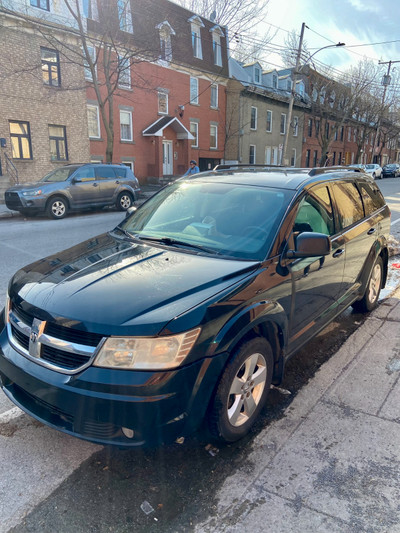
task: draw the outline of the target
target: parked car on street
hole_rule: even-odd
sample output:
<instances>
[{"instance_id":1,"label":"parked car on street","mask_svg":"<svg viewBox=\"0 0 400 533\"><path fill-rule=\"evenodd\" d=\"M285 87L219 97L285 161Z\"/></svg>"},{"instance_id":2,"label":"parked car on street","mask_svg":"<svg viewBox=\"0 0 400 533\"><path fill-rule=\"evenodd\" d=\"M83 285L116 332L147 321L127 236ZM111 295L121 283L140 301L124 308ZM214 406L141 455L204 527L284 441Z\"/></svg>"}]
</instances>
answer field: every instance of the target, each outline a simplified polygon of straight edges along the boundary
<instances>
[{"instance_id":1,"label":"parked car on street","mask_svg":"<svg viewBox=\"0 0 400 533\"><path fill-rule=\"evenodd\" d=\"M365 165L365 172L366 172L371 175L374 179L382 179L382 168L380 165L376 164L369 164Z\"/></svg>"},{"instance_id":2,"label":"parked car on street","mask_svg":"<svg viewBox=\"0 0 400 533\"><path fill-rule=\"evenodd\" d=\"M361 313L373 310L387 278L390 211L375 181L360 171L332 168L307 170L247 167L238 166L202 173L178 180L160 190L111 231L24 267L10 280L5 308L0 316L0 383L7 397L26 412L47 425L78 437L99 443L133 446L170 441L189 434L205 423L214 438L230 443L246 435L264 406L271 384L281 384L287 360L349 305Z\"/></svg>"},{"instance_id":3,"label":"parked car on street","mask_svg":"<svg viewBox=\"0 0 400 533\"><path fill-rule=\"evenodd\" d=\"M13 186L5 191L5 202L8 209L15 210L26 216L33 216L39 213L45 213L50 217L56 219L63 219L70 210L80 210L90 208L101 208L107 206L115 206L121 210L127 210L138 199L140 192L139 182L128 167L123 165L88 163L62 166L54 170L45 176L38 182L31 184L24 184Z\"/></svg>"},{"instance_id":4,"label":"parked car on street","mask_svg":"<svg viewBox=\"0 0 400 533\"><path fill-rule=\"evenodd\" d=\"M400 165L396 163L392 163L394 164L388 164L383 167L382 172L382 176L383 178L388 177L399 177L400 175Z\"/></svg>"}]
</instances>

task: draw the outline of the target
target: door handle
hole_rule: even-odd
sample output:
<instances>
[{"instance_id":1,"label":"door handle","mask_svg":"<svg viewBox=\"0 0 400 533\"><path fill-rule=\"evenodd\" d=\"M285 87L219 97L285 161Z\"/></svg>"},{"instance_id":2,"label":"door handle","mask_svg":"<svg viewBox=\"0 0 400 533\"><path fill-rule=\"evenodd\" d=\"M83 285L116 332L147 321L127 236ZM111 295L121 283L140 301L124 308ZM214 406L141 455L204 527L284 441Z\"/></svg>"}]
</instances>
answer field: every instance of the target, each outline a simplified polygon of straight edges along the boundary
<instances>
[{"instance_id":1,"label":"door handle","mask_svg":"<svg viewBox=\"0 0 400 533\"><path fill-rule=\"evenodd\" d=\"M372 228L366 233L369 235L371 235L375 233L376 232L376 228Z\"/></svg>"},{"instance_id":2,"label":"door handle","mask_svg":"<svg viewBox=\"0 0 400 533\"><path fill-rule=\"evenodd\" d=\"M339 249L334 252L333 257L335 258L339 257L345 253L345 250L343 249Z\"/></svg>"}]
</instances>

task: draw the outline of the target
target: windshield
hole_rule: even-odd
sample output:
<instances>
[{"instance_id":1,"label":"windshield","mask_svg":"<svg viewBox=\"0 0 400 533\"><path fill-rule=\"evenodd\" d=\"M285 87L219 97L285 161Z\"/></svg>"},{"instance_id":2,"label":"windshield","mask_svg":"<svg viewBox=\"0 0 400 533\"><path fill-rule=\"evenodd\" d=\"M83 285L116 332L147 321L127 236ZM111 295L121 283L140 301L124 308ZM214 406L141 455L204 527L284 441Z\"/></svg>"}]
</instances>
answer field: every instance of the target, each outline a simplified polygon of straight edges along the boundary
<instances>
[{"instance_id":1,"label":"windshield","mask_svg":"<svg viewBox=\"0 0 400 533\"><path fill-rule=\"evenodd\" d=\"M39 181L43 182L59 182L66 181L72 173L73 173L77 170L78 166L71 166L67 167L62 167L51 172L45 176Z\"/></svg>"},{"instance_id":2,"label":"windshield","mask_svg":"<svg viewBox=\"0 0 400 533\"><path fill-rule=\"evenodd\" d=\"M202 247L205 252L241 259L256 260L263 260L270 249L284 213L295 191L234 184L188 182L180 181L162 190L151 198L119 226L125 233L148 242L152 240L162 240L163 244L176 245L184 248L186 243L189 250L201 253Z\"/></svg>"},{"instance_id":3,"label":"windshield","mask_svg":"<svg viewBox=\"0 0 400 533\"><path fill-rule=\"evenodd\" d=\"M369 165L366 165L366 169L370 169L371 170L375 168L375 165L371 164L367 164Z\"/></svg>"}]
</instances>

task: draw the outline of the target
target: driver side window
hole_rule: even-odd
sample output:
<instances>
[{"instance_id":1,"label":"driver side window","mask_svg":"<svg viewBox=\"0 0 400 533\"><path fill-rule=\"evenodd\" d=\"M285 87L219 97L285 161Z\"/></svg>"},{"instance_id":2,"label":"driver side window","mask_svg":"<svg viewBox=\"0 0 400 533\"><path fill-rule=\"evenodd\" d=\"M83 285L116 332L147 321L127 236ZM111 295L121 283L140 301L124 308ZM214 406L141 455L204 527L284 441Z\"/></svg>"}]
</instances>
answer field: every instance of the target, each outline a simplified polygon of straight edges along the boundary
<instances>
[{"instance_id":1,"label":"driver side window","mask_svg":"<svg viewBox=\"0 0 400 533\"><path fill-rule=\"evenodd\" d=\"M313 189L301 200L295 221L293 231L297 234L305 231L310 232L316 232L331 236L335 234L335 229L333 213L329 192L326 186L315 189Z\"/></svg>"}]
</instances>

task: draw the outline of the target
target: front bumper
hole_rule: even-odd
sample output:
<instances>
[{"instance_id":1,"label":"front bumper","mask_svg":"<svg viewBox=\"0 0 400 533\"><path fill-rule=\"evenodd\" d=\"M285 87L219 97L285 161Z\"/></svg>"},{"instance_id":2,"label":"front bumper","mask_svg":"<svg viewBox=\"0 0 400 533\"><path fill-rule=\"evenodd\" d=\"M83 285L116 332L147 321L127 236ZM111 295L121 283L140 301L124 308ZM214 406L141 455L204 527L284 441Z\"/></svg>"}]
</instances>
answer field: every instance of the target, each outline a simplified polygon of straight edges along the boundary
<instances>
[{"instance_id":1,"label":"front bumper","mask_svg":"<svg viewBox=\"0 0 400 533\"><path fill-rule=\"evenodd\" d=\"M25 197L21 195L16 192L5 192L5 203L8 209L13 210L20 211L20 210L36 212L43 211L45 208L46 199L39 196L29 196Z\"/></svg>"},{"instance_id":2,"label":"front bumper","mask_svg":"<svg viewBox=\"0 0 400 533\"><path fill-rule=\"evenodd\" d=\"M35 418L49 426L83 439L102 444L113 444L129 447L165 443L193 432L202 422L216 384L228 357L227 353L198 361L190 365L172 371L154 372L117 370L89 367L78 374L65 375L43 367L29 360L9 345L5 328L0 335L0 383L4 392L16 405ZM133 431L128 433L124 428Z\"/></svg>"}]
</instances>

